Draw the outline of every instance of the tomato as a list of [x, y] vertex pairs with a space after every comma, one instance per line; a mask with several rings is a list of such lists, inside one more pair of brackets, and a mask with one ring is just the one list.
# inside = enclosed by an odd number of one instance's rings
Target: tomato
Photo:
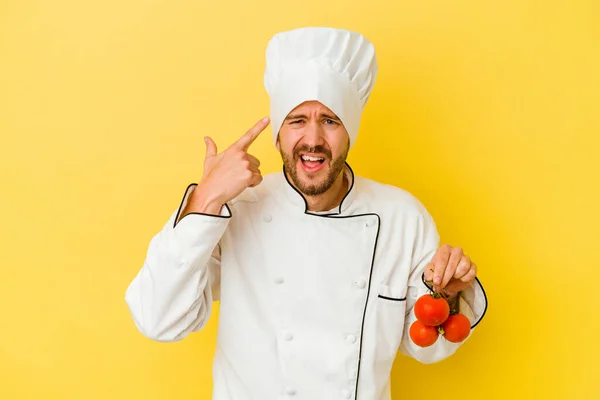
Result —
[[448, 302], [443, 297], [435, 297], [430, 294], [427, 294], [420, 297], [415, 303], [414, 310], [415, 315], [419, 321], [428, 326], [438, 326], [445, 322], [449, 315], [450, 311]]
[[443, 323], [442, 328], [444, 333], [443, 334], [446, 340], [454, 343], [458, 343], [464, 341], [468, 336], [471, 330], [470, 326], [470, 322], [466, 316], [462, 314], [456, 314], [448, 317], [448, 319]]
[[421, 347], [427, 347], [433, 345], [436, 341], [439, 335], [438, 329], [432, 326], [428, 326], [424, 324], [418, 320], [417, 320], [411, 324], [409, 332], [412, 340], [415, 344]]

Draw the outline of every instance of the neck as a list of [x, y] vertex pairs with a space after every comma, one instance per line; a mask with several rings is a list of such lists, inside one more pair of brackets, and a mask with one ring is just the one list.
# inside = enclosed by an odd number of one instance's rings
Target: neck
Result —
[[348, 191], [348, 181], [344, 168], [331, 187], [323, 194], [316, 196], [304, 196], [306, 200], [308, 208], [308, 211], [319, 212], [328, 211], [340, 205], [343, 199], [346, 195]]

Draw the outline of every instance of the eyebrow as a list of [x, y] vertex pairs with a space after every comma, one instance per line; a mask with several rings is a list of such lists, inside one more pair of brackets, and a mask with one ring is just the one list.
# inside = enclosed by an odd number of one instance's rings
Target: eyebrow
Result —
[[[308, 119], [308, 117], [304, 114], [290, 114], [284, 119], [287, 120], [304, 119]], [[324, 117], [333, 120], [337, 121], [341, 121], [336, 115], [332, 114], [325, 113], [321, 113], [320, 112], [319, 117]]]

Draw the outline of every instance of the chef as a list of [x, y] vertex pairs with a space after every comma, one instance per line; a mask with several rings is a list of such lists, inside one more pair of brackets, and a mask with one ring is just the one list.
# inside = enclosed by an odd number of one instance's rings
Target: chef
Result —
[[[219, 152], [214, 141], [207, 136], [203, 178], [186, 189], [180, 206], [150, 242], [143, 266], [126, 291], [126, 300], [137, 328], [148, 338], [165, 342], [178, 341], [207, 325], [214, 301], [220, 301], [217, 347], [213, 367], [213, 400], [331, 400], [335, 399], [390, 400], [390, 372], [398, 351], [423, 363], [433, 363], [452, 355], [459, 346], [440, 337], [432, 347], [417, 347], [407, 333], [415, 318], [412, 309], [417, 298], [433, 290], [446, 292], [453, 307], [469, 317], [473, 329], [483, 317], [488, 302], [476, 275], [476, 266], [461, 249], [441, 244], [432, 216], [417, 199], [404, 190], [355, 175], [345, 159], [356, 140], [362, 112], [374, 85], [378, 69], [373, 45], [359, 33], [331, 28], [311, 27], [278, 33], [267, 43], [264, 83], [270, 98], [270, 118], [262, 119], [228, 148]], [[273, 141], [283, 160], [282, 172], [261, 176], [259, 160], [248, 152], [249, 146], [271, 122]]]

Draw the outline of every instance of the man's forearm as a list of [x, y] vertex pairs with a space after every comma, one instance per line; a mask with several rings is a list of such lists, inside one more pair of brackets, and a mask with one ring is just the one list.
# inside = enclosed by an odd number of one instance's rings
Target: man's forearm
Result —
[[189, 197], [187, 203], [180, 214], [177, 223], [188, 214], [193, 213], [198, 213], [218, 216], [224, 203], [215, 196], [211, 196], [202, 188], [197, 185], [193, 190]]

